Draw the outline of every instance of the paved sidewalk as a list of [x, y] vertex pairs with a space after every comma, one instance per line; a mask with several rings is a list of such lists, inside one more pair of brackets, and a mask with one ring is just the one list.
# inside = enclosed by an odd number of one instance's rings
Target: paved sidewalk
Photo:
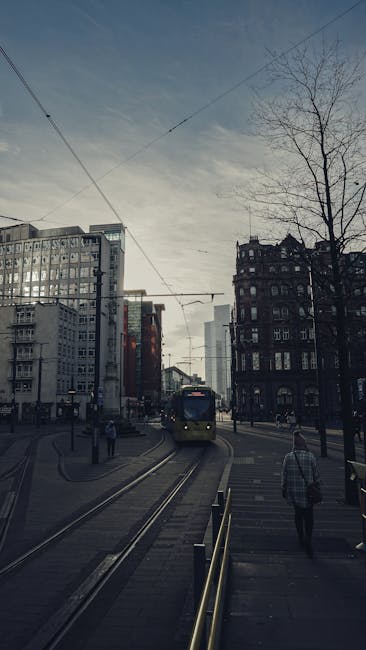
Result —
[[343, 505], [343, 460], [341, 455], [331, 451], [327, 459], [318, 458], [323, 485], [324, 502], [315, 508], [314, 546], [315, 554], [313, 561], [308, 558], [298, 543], [293, 520], [293, 511], [282, 498], [280, 488], [280, 475], [283, 457], [289, 449], [289, 441], [263, 439], [255, 435], [255, 430], [242, 426], [231, 438], [235, 453], [228, 484], [232, 488], [233, 502], [232, 567], [226, 616], [224, 623], [221, 650], [251, 650], [255, 648], [266, 650], [341, 650], [364, 647], [366, 636], [366, 607], [365, 603], [366, 555], [355, 550], [355, 545], [363, 539], [360, 508]]

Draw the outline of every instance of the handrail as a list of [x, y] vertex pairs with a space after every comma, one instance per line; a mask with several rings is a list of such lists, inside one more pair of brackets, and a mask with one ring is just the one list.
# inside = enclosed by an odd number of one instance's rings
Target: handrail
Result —
[[228, 519], [227, 530], [225, 544], [219, 578], [214, 606], [213, 610], [212, 619], [209, 636], [207, 647], [207, 650], [213, 650], [215, 646], [218, 631], [221, 623], [220, 619], [222, 599], [224, 592], [229, 556], [229, 547], [231, 530], [232, 516], [230, 512]]
[[[206, 580], [203, 589], [192, 632], [189, 646], [189, 650], [200, 650], [200, 646], [202, 637], [212, 584], [215, 577], [227, 520], [231, 524], [231, 489], [229, 488], [225, 507], [219, 531], [213, 552]], [[213, 634], [217, 628], [217, 613], [219, 604], [218, 597], [222, 592], [224, 581], [224, 563], [226, 569], [228, 560], [228, 536], [230, 532], [230, 528], [228, 524], [225, 544], [224, 555], [220, 571], [219, 580], [214, 609], [215, 618], [212, 623], [210, 631], [209, 648], [213, 648], [214, 638]], [[215, 628], [212, 624], [215, 623]]]

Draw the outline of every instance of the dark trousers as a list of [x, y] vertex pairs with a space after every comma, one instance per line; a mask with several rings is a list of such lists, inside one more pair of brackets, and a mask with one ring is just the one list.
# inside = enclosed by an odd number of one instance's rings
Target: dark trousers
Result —
[[306, 508], [304, 508], [294, 505], [295, 515], [295, 524], [298, 535], [301, 541], [304, 537], [305, 532], [305, 538], [309, 543], [312, 537], [313, 527], [313, 505]]
[[113, 438], [107, 438], [107, 451], [109, 457], [111, 455], [114, 456], [115, 450], [115, 439]]

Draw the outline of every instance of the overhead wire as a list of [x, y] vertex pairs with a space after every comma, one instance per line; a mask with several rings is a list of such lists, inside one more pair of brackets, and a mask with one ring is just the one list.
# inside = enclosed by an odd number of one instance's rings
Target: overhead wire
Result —
[[[299, 47], [341, 19], [365, 2], [365, 0], [358, 0], [358, 1], [295, 43], [283, 51], [276, 55], [272, 55], [272, 59], [258, 67], [254, 71], [237, 82], [198, 108], [193, 111], [177, 123], [143, 145], [133, 153], [128, 156], [96, 179], [100, 181], [117, 169], [126, 164], [137, 157], [159, 141], [171, 134], [176, 130], [190, 121], [195, 117], [215, 104], [245, 84], [264, 71], [275, 62], [286, 56]], [[93, 183], [80, 189], [66, 200], [42, 216], [40, 220], [46, 219], [50, 215], [66, 205], [93, 185]]]
[[[285, 56], [342, 18], [366, 1], [359, 0], [351, 6], [279, 54], [272, 57], [271, 61], [264, 64], [198, 108], [171, 127], [148, 142], [136, 151], [97, 179], [95, 179], [73, 147], [65, 136], [23, 75], [2, 46], [0, 44], [0, 52], [50, 124], [91, 182], [90, 186], [94, 187], [120, 223], [124, 225], [119, 214], [100, 186], [98, 181], [100, 181], [117, 168], [133, 159], [163, 138], [169, 135], [201, 113], [267, 69], [269, 65]], [[129, 233], [135, 244], [171, 294], [174, 295], [168, 284], [155, 265], [134, 236], [128, 227]], [[191, 339], [187, 320], [182, 302], [175, 296], [178, 303], [181, 307], [189, 339]], [[88, 188], [84, 188], [69, 198], [68, 202]], [[42, 219], [49, 215], [45, 215]]]
[[[0, 44], [0, 52], [34, 101], [71, 154], [83, 170], [91, 182], [92, 186], [94, 187], [120, 223], [124, 226], [122, 219], [120, 215], [101, 188], [97, 180], [93, 176], [82, 160], [56, 123], [28, 82], [2, 46]], [[162, 275], [138, 241], [129, 228], [128, 229], [129, 234], [138, 248], [160, 279], [162, 283], [175, 298], [179, 305], [182, 307], [181, 301], [176, 296]], [[183, 310], [184, 319], [186, 326], [188, 338], [190, 334], [186, 317]]]

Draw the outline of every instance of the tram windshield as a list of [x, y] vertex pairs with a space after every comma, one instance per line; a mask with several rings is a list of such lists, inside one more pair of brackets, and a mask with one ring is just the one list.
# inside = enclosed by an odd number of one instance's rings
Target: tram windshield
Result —
[[202, 392], [199, 395], [187, 394], [183, 396], [183, 419], [187, 420], [202, 421], [206, 421], [211, 419], [211, 400], [210, 395]]

